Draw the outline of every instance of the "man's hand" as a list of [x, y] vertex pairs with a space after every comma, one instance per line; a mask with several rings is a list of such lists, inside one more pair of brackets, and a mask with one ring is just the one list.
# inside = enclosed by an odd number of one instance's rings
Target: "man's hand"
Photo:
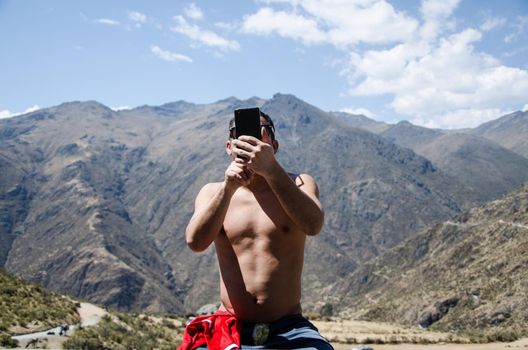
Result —
[[237, 161], [241, 161], [246, 165], [248, 169], [266, 178], [278, 164], [275, 158], [275, 151], [273, 147], [270, 143], [269, 138], [264, 128], [262, 128], [262, 141], [254, 137], [243, 135], [237, 139], [232, 141], [233, 143], [233, 152], [238, 156]]
[[227, 187], [233, 190], [241, 186], [247, 186], [250, 182], [253, 174], [247, 167], [246, 163], [240, 157], [231, 162], [229, 166], [225, 172], [225, 182]]

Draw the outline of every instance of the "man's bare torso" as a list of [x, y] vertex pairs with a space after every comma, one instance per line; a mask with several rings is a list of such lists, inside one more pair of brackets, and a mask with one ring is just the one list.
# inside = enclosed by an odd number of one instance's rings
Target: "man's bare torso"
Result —
[[289, 314], [300, 313], [301, 281], [304, 254], [305, 234], [298, 229], [285, 212], [269, 187], [261, 186], [257, 192], [245, 187], [239, 188], [232, 197], [224, 220], [222, 232], [216, 237], [215, 241], [220, 271], [222, 307], [233, 313], [242, 320], [257, 322], [271, 322]]

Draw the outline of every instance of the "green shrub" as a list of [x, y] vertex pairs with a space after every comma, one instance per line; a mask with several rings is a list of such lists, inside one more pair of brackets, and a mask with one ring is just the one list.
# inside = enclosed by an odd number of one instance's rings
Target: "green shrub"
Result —
[[64, 349], [81, 350], [97, 350], [106, 349], [105, 345], [96, 337], [91, 337], [75, 336], [77, 337], [72, 337], [62, 344]]
[[502, 329], [488, 335], [486, 339], [490, 342], [512, 342], [517, 340], [520, 338], [518, 334], [515, 331], [507, 329]]
[[162, 322], [162, 326], [163, 326], [170, 329], [174, 329], [174, 330], [178, 328], [176, 326], [172, 321], [165, 319], [163, 319]]
[[19, 342], [15, 339], [12, 339], [10, 335], [3, 333], [5, 334], [0, 334], [0, 346], [8, 348], [15, 348], [19, 346]]

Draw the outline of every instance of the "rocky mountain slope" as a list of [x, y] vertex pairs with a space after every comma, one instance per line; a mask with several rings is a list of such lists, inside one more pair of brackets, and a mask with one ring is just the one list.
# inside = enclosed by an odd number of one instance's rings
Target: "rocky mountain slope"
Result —
[[528, 139], [526, 135], [528, 132], [528, 111], [518, 111], [485, 123], [475, 128], [471, 128], [456, 130], [451, 130], [431, 129], [414, 125], [406, 121], [403, 121], [396, 124], [389, 124], [373, 120], [362, 115], [358, 115], [342, 112], [332, 112], [332, 114], [349, 125], [379, 134], [393, 141], [401, 146], [413, 149], [425, 145], [435, 138], [445, 134], [462, 134], [480, 136], [524, 157], [528, 159]]
[[528, 131], [528, 111], [521, 112], [519, 111], [481, 125], [481, 126], [471, 131], [475, 134], [491, 140], [527, 158], [528, 158], [528, 137], [525, 136]]
[[[479, 137], [481, 128], [457, 131], [450, 130], [430, 129], [414, 125], [404, 120], [394, 125], [389, 125], [383, 130], [377, 133], [403, 147], [411, 149], [416, 153], [430, 160], [437, 167], [456, 179], [466, 187], [473, 203], [484, 203], [520, 185], [528, 180], [528, 159], [504, 144], [496, 143], [497, 139], [486, 138], [484, 133]], [[513, 140], [523, 140], [528, 137], [528, 115], [524, 122], [527, 126], [521, 127], [521, 118], [512, 119], [507, 117], [501, 124], [503, 128], [508, 130]], [[371, 130], [370, 123], [363, 121], [359, 127], [363, 128], [367, 126]], [[511, 121], [518, 130], [506, 126]], [[349, 115], [350, 119], [355, 120], [357, 116]]]
[[376, 121], [367, 117], [363, 115], [352, 114], [345, 112], [330, 112], [335, 117], [348, 125], [353, 127], [358, 128], [369, 131], [374, 133], [379, 134], [383, 132], [391, 127], [391, 125], [383, 122]]
[[[228, 122], [235, 108], [259, 106], [274, 118], [280, 143], [278, 159], [290, 172], [308, 172], [317, 179], [326, 213], [326, 222], [321, 235], [308, 239], [304, 280], [304, 304], [308, 309], [317, 307], [322, 287], [342, 279], [358, 266], [434, 223], [444, 220], [475, 204], [475, 196], [469, 187], [427, 159], [380, 136], [357, 128], [290, 95], [277, 94], [270, 100], [255, 98], [243, 101], [231, 97], [211, 104], [198, 105], [182, 101], [156, 106], [144, 106], [129, 110], [116, 112], [96, 102], [73, 102], [0, 121], [0, 261], [8, 270], [57, 291], [77, 295], [98, 303], [118, 308], [181, 313], [217, 299], [218, 279], [213, 247], [203, 254], [195, 255], [187, 248], [183, 238], [184, 229], [192, 213], [195, 195], [206, 182], [221, 181], [229, 159], [224, 150]], [[503, 177], [502, 192], [514, 188], [510, 178]]]
[[528, 284], [528, 183], [509, 195], [468, 211], [451, 220], [438, 224], [414, 237], [407, 240], [358, 269], [346, 278], [329, 288], [337, 305], [343, 305], [342, 314], [373, 320], [390, 321], [425, 327], [433, 326], [437, 329], [483, 333], [492, 336], [488, 339], [499, 339], [504, 332], [519, 336], [528, 334]]
[[414, 148], [415, 152], [431, 160], [435, 165], [456, 178], [469, 189], [475, 202], [483, 203], [493, 199], [511, 190], [512, 186], [518, 187], [528, 180], [528, 159], [485, 138], [461, 133], [451, 133], [434, 138], [429, 142]]

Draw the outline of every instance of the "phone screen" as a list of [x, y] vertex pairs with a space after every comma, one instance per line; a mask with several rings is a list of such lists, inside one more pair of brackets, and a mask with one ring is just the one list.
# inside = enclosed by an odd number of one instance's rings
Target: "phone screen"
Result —
[[260, 114], [259, 108], [248, 108], [244, 109], [238, 109], [234, 111], [235, 119], [235, 125], [237, 138], [242, 135], [247, 135], [255, 137], [261, 140]]

